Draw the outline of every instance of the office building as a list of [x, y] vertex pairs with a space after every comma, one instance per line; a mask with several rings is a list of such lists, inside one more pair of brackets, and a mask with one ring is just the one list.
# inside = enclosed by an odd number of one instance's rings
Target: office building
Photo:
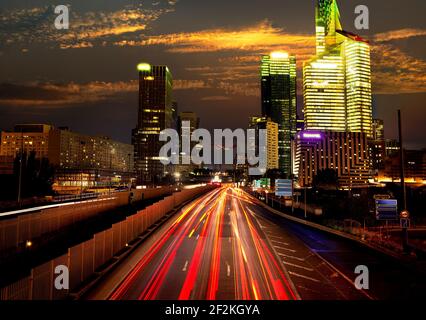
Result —
[[297, 152], [297, 158], [296, 167], [298, 174], [298, 184], [302, 187], [311, 187], [315, 177], [320, 170], [331, 169], [337, 172], [339, 187], [344, 188], [362, 187], [367, 185], [372, 176], [370, 169], [370, 159], [368, 147], [368, 139], [366, 134], [353, 132], [349, 133], [328, 131], [324, 132], [314, 131], [303, 131], [297, 134], [296, 144]]
[[313, 130], [347, 132], [358, 132], [365, 133], [369, 138], [373, 136], [371, 83], [370, 48], [369, 43], [358, 35], [342, 30], [339, 12], [336, 0], [317, 0], [316, 11], [316, 56], [304, 64], [303, 73], [304, 108], [305, 130]]
[[22, 124], [15, 126], [13, 131], [9, 132], [3, 131], [0, 135], [0, 156], [6, 156], [15, 158], [16, 156], [22, 152], [28, 155], [32, 152], [35, 152], [35, 156], [39, 159], [48, 157], [49, 139], [49, 133], [53, 126], [42, 124]]
[[121, 185], [127, 185], [132, 182], [134, 176], [133, 169], [133, 146], [112, 140], [107, 137], [86, 135], [73, 132], [65, 128], [53, 128], [49, 134], [49, 146], [48, 157], [49, 161], [55, 168], [55, 181], [53, 186], [54, 190], [60, 193], [77, 193], [90, 189], [94, 190], [98, 189], [115, 187]]
[[292, 173], [292, 158], [291, 145], [296, 133], [297, 109], [296, 103], [297, 99], [296, 86], [296, 58], [285, 52], [273, 52], [269, 55], [262, 56], [261, 67], [261, 88], [262, 116], [268, 118], [273, 122], [278, 124], [279, 131], [278, 142], [279, 168], [287, 177], [291, 177]]
[[266, 150], [267, 170], [279, 169], [279, 153], [278, 149], [279, 141], [279, 127], [277, 123], [273, 122], [270, 118], [260, 117], [250, 117], [249, 129], [255, 129], [257, 134], [256, 135], [255, 142], [251, 141], [252, 145], [255, 144], [256, 154], [258, 154], [259, 150], [258, 146], [259, 136], [258, 134], [259, 130], [266, 130], [267, 135], [266, 140]]
[[372, 138], [369, 142], [371, 156], [372, 166], [376, 173], [380, 170], [384, 168], [384, 163], [386, 155], [386, 149], [385, 151], [386, 145], [384, 135], [384, 124], [383, 120], [379, 119], [373, 119], [373, 133]]
[[192, 164], [183, 164], [182, 158], [185, 152], [182, 148], [182, 141], [191, 141], [190, 146], [190, 153], [195, 148], [199, 146], [198, 142], [191, 140], [192, 133], [199, 128], [200, 124], [200, 119], [195, 112], [180, 112], [178, 119], [178, 130], [180, 137], [180, 151], [181, 149], [179, 165], [174, 166], [174, 170], [182, 179], [187, 178], [190, 173], [199, 166]]
[[167, 128], [176, 128], [173, 118], [176, 112], [172, 109], [178, 107], [173, 103], [172, 92], [173, 84], [172, 75], [167, 66], [152, 66], [145, 63], [138, 64], [139, 80], [139, 98], [138, 121], [137, 127], [132, 132], [132, 142], [135, 152], [135, 167], [137, 178], [137, 183], [143, 185], [160, 183], [165, 174], [166, 170], [165, 166], [161, 162], [159, 156], [160, 150], [163, 144], [159, 139], [161, 131]]
[[86, 135], [73, 132], [66, 128], [56, 128], [49, 125], [38, 124], [16, 125], [13, 132], [2, 132], [2, 143], [0, 159], [0, 170], [1, 174], [13, 174], [13, 160], [21, 151], [28, 156], [33, 151], [37, 159], [48, 159], [55, 170], [53, 188], [57, 193], [77, 193], [91, 189], [95, 191], [100, 188], [109, 188], [121, 185], [127, 185], [133, 180], [133, 146], [112, 140], [107, 137]]
[[400, 149], [400, 145], [398, 140], [392, 139], [386, 139], [385, 142], [385, 155], [386, 157], [390, 157], [396, 154], [399, 154]]
[[[404, 168], [405, 170], [405, 182], [407, 183], [423, 185], [426, 184], [426, 149], [421, 150], [404, 150], [404, 154], [405, 164]], [[397, 182], [397, 183], [401, 181], [400, 174], [400, 158], [399, 153], [394, 153], [389, 154], [391, 155], [385, 159], [383, 169], [379, 173], [377, 181], [380, 182]]]

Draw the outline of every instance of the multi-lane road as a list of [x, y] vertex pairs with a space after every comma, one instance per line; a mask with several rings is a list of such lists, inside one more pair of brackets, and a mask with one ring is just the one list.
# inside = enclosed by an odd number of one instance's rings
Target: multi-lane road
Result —
[[[393, 291], [386, 288], [385, 273], [377, 277], [381, 284], [375, 283], [372, 277], [372, 290], [356, 290], [354, 283], [354, 266], [359, 265], [370, 265], [374, 268], [388, 260], [384, 257], [300, 225], [283, 221], [242, 190], [228, 187], [223, 187], [213, 191], [189, 204], [160, 228], [96, 286], [85, 298], [92, 299], [131, 300], [189, 300], [253, 300], [264, 299], [285, 300], [308, 299], [363, 299], [390, 298], [382, 295]], [[387, 272], [399, 272], [394, 268], [402, 268], [397, 264], [388, 266]], [[409, 287], [410, 283], [398, 282]]]

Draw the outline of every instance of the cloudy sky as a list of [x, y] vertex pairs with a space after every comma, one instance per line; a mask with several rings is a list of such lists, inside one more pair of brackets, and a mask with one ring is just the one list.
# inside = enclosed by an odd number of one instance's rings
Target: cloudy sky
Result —
[[[10, 130], [15, 123], [34, 122], [66, 126], [83, 133], [107, 135], [124, 142], [130, 142], [130, 131], [136, 125], [137, 105], [137, 76], [136, 65], [140, 62], [169, 65], [174, 77], [175, 95], [180, 111], [195, 111], [201, 116], [201, 126], [209, 129], [247, 127], [248, 117], [260, 113], [259, 66], [260, 55], [277, 49], [289, 51], [297, 56], [300, 79], [303, 62], [314, 54], [314, 0], [161, 0], [141, 1], [119, 0], [70, 0], [62, 2], [39, 0], [0, 0], [0, 129]], [[387, 138], [396, 138], [396, 109], [403, 109], [407, 145], [411, 148], [425, 147], [426, 125], [426, 27], [425, 22], [426, 0], [377, 0], [339, 0], [344, 29], [361, 34], [372, 42], [374, 115], [385, 120]], [[355, 7], [361, 3], [370, 8], [370, 30], [357, 31], [354, 26]], [[54, 6], [64, 4], [70, 7], [70, 30], [55, 30]], [[301, 110], [303, 103], [301, 96], [298, 103]]]

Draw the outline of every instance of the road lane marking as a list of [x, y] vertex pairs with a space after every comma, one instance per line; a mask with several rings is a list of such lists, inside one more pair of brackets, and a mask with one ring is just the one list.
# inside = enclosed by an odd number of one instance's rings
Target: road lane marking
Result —
[[231, 273], [231, 268], [228, 262], [227, 265], [227, 276], [230, 277]]
[[289, 251], [290, 252], [295, 253], [296, 251], [297, 250], [282, 247], [278, 246], [274, 246], [274, 248], [281, 250]]
[[307, 259], [303, 258], [297, 257], [289, 255], [284, 254], [282, 253], [278, 253], [278, 255], [286, 258], [293, 259], [300, 261], [304, 261]]
[[[353, 281], [341, 271], [331, 263], [324, 258], [315, 250], [313, 250], [311, 249], [314, 254], [318, 257], [327, 265], [333, 270], [336, 272], [352, 285], [355, 286], [355, 282]], [[375, 300], [375, 298], [367, 293], [365, 290], [357, 290], [362, 293], [371, 300]]]
[[189, 262], [190, 261], [186, 260], [185, 264], [182, 270], [184, 272], [188, 271], [187, 270], [187, 269]]
[[284, 242], [275, 240], [271, 240], [271, 242], [281, 244], [287, 246], [289, 246], [289, 243]]
[[297, 277], [303, 278], [317, 283], [320, 283], [320, 281], [314, 278], [313, 278], [306, 276], [290, 271], [288, 271], [288, 273]]
[[283, 260], [283, 264], [298, 268], [303, 269], [307, 271], [313, 272], [314, 270], [314, 269], [306, 267], [291, 263], [284, 261]]
[[272, 234], [270, 235], [269, 236], [269, 237], [274, 238], [281, 240], [284, 239], [280, 236], [277, 236]]

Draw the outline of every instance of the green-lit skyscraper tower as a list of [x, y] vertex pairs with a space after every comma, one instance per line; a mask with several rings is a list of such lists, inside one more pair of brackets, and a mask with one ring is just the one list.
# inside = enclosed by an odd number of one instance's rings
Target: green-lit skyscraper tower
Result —
[[296, 58], [284, 52], [274, 52], [269, 55], [262, 56], [261, 66], [261, 89], [262, 111], [262, 116], [269, 118], [274, 122], [278, 124], [279, 129], [278, 142], [279, 168], [286, 176], [290, 178], [292, 174], [292, 141], [296, 135], [297, 111], [296, 103], [297, 99], [296, 86]]

